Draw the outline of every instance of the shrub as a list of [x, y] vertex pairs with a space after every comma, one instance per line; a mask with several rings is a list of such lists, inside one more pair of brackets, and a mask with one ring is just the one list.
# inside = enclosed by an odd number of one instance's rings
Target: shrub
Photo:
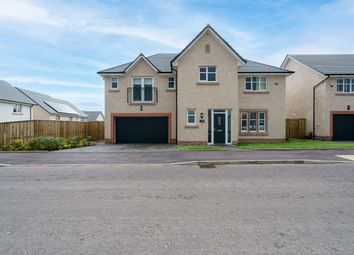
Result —
[[12, 142], [11, 143], [9, 147], [10, 150], [15, 151], [20, 151], [24, 150], [29, 149], [28, 143], [23, 141], [24, 140], [18, 139], [17, 139]]
[[60, 137], [37, 137], [33, 139], [32, 139], [29, 144], [30, 148], [34, 150], [47, 150], [49, 151], [63, 149], [64, 147], [64, 138]]
[[70, 148], [82, 147], [80, 145], [81, 138], [78, 136], [72, 136], [74, 137], [70, 137], [66, 139], [67, 144], [70, 145]]
[[79, 143], [80, 147], [89, 146], [91, 145], [89, 144], [91, 144], [89, 139], [87, 138], [83, 138], [85, 139], [81, 139]]

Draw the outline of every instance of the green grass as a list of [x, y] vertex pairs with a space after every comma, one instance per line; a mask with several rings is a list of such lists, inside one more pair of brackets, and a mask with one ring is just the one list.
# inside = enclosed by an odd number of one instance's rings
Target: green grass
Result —
[[225, 148], [221, 146], [212, 146], [206, 145], [202, 145], [200, 146], [177, 146], [177, 149], [182, 150], [224, 150]]
[[338, 149], [353, 148], [354, 150], [354, 143], [350, 143], [330, 141], [308, 140], [292, 139], [286, 140], [288, 141], [277, 143], [250, 143], [238, 144], [237, 146], [238, 148], [247, 149]]

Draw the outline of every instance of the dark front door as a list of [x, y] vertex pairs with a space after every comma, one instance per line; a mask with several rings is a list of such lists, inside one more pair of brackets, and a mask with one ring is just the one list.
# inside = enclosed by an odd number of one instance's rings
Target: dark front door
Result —
[[226, 135], [225, 128], [225, 114], [220, 114], [216, 113], [215, 115], [214, 113], [214, 144], [225, 144], [225, 133]]
[[354, 140], [354, 115], [346, 114], [338, 114], [333, 116], [333, 140]]
[[168, 143], [168, 117], [116, 117], [116, 142], [119, 143]]

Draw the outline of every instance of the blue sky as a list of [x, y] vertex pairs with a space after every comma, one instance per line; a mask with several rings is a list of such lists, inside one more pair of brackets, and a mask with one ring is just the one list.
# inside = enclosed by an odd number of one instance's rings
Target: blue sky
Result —
[[248, 1], [206, 0], [202, 1], [192, 0], [146, 0], [142, 1], [98, 0], [0, 0], [0, 79], [4, 79], [17, 86], [45, 93], [71, 101], [83, 110], [103, 110], [103, 81], [95, 72], [103, 69], [132, 60], [141, 52], [146, 55], [162, 52], [171, 53], [178, 52], [207, 24], [211, 24], [244, 58], [279, 66], [286, 54], [335, 53], [354, 53], [354, 0], [258, 0]]

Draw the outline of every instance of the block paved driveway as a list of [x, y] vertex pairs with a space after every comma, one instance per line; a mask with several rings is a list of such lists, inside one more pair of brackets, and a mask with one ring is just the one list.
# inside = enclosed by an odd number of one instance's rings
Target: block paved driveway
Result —
[[354, 254], [354, 163], [320, 165], [266, 165], [222, 166], [211, 169], [202, 169], [196, 166], [148, 165], [143, 166], [83, 165], [79, 166], [65, 165], [45, 165], [0, 167], [0, 254], [86, 254], [255, 254]]
[[109, 145], [99, 144], [99, 145], [82, 148], [59, 151], [51, 152], [17, 153], [5, 152], [0, 152], [0, 164], [12, 164], [16, 165], [33, 164], [136, 164], [159, 163], [171, 163], [204, 160], [268, 160], [301, 159], [324, 160], [339, 160], [348, 161], [348, 159], [338, 157], [335, 155], [354, 155], [354, 150], [259, 150], [255, 151], [249, 150], [241, 150], [234, 147], [230, 147], [225, 151], [177, 151], [176, 146], [166, 145]]

